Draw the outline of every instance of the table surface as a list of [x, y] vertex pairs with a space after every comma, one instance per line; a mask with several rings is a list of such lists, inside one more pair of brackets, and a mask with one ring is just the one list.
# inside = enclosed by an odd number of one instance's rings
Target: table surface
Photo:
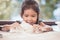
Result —
[[33, 34], [25, 33], [14, 33], [4, 32], [0, 32], [0, 35], [1, 33], [3, 37], [1, 38], [0, 39], [1, 40], [60, 40], [60, 32], [49, 32], [37, 34]]

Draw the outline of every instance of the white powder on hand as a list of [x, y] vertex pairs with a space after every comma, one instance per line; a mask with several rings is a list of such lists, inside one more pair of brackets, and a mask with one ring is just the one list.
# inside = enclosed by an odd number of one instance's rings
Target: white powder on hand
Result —
[[21, 26], [24, 31], [24, 32], [28, 32], [29, 33], [33, 32], [33, 26], [28, 23], [27, 23], [24, 21], [20, 24]]

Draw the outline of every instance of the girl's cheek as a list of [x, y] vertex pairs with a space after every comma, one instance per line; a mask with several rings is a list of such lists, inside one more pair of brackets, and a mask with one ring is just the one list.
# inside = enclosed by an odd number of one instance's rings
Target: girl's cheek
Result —
[[26, 18], [23, 14], [23, 18], [22, 16], [23, 20], [27, 20], [27, 16]]
[[27, 19], [25, 18], [23, 18], [23, 21], [27, 22]]
[[37, 18], [35, 18], [33, 20], [35, 24], [37, 22]]

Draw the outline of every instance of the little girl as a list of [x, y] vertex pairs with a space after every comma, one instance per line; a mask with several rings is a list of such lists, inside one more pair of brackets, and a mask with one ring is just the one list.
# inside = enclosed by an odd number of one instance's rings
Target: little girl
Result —
[[[37, 2], [33, 0], [27, 0], [23, 2], [21, 10], [21, 17], [23, 18], [23, 22], [20, 24], [16, 22], [10, 25], [5, 25], [4, 29], [2, 30], [6, 29], [7, 31], [7, 29], [11, 31], [11, 29], [14, 29], [16, 32], [16, 27], [18, 31], [22, 31], [22, 30], [27, 32], [32, 32], [36, 33], [45, 32], [51, 31], [53, 29], [51, 27], [47, 26], [42, 22], [40, 22], [40, 25], [38, 24], [39, 20], [39, 13], [40, 9], [39, 11], [39, 6]], [[9, 27], [8, 28], [8, 26], [9, 26]], [[29, 30], [30, 31], [28, 31], [28, 30]]]

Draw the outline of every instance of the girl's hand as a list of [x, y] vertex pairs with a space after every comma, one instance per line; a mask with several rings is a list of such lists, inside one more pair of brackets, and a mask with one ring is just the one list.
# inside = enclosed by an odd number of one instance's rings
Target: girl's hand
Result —
[[20, 26], [19, 23], [16, 22], [10, 25], [6, 24], [7, 25], [3, 25], [2, 31], [10, 31], [11, 28], [15, 29], [17, 29], [15, 28]]
[[50, 26], [46, 25], [40, 29], [44, 32], [54, 31], [53, 30]]
[[43, 26], [39, 25], [35, 25], [37, 24], [33, 25], [34, 31], [36, 33], [46, 32], [53, 31], [53, 30], [50, 26], [46, 25]]
[[42, 32], [54, 31], [53, 30], [51, 27], [51, 26], [44, 24], [46, 23], [40, 22], [40, 26], [42, 26], [40, 28]]
[[34, 24], [33, 27], [33, 32], [36, 33], [41, 33], [42, 32], [41, 29], [42, 26], [38, 25], [39, 24]]
[[3, 25], [2, 31], [8, 32], [10, 29], [11, 25], [6, 24], [8, 25]]
[[11, 23], [11, 28], [14, 28], [15, 30], [15, 28], [20, 26], [20, 24], [16, 22], [12, 24]]

